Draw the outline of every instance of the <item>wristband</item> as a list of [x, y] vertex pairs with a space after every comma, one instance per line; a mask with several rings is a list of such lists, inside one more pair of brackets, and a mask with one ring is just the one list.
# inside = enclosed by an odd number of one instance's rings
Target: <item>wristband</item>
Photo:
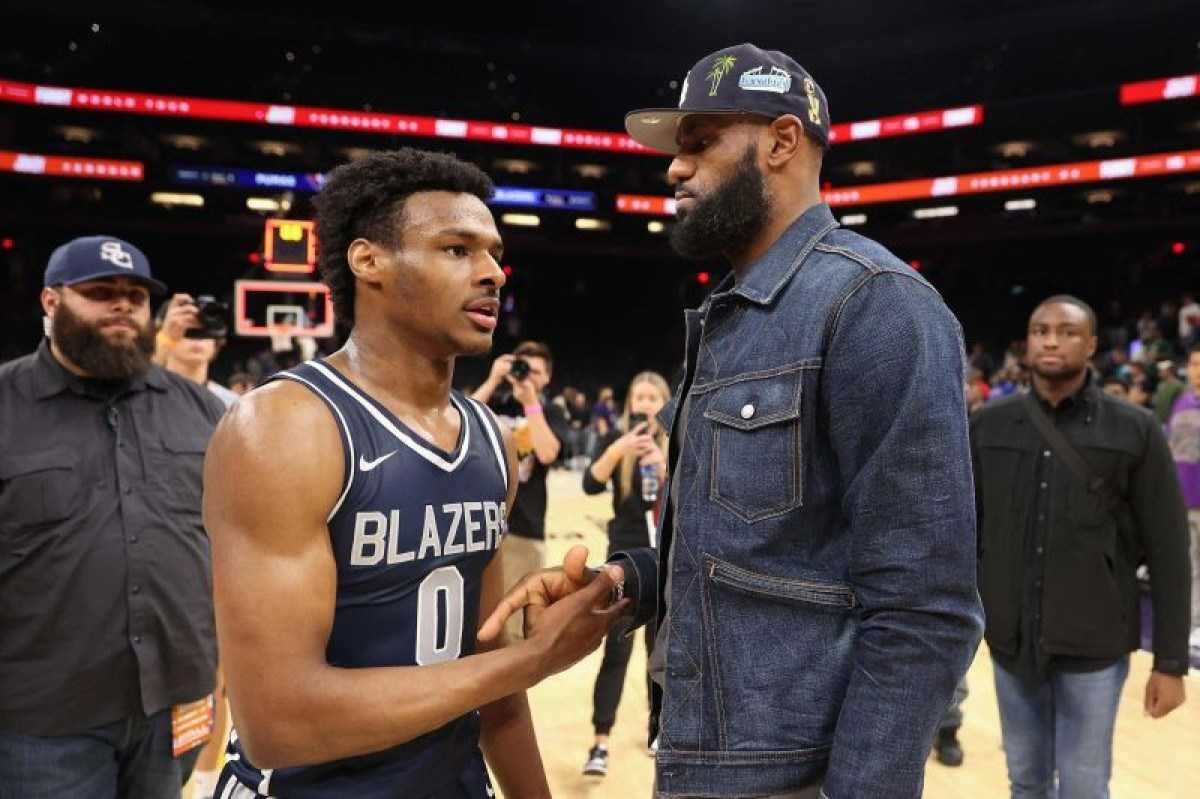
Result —
[[531, 405], [523, 406], [523, 410], [526, 417], [539, 415], [543, 415], [543, 407], [539, 404], [535, 404]]

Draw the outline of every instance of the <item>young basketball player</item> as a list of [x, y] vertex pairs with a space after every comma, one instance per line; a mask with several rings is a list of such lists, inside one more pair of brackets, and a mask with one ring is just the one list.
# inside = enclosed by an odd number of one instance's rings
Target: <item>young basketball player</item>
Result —
[[[353, 330], [345, 347], [327, 359], [304, 363], [244, 397], [224, 419], [208, 452], [205, 474], [205, 522], [211, 535], [219, 638], [236, 730], [216, 794], [221, 799], [249, 797], [491, 797], [484, 755], [506, 796], [549, 796], [523, 690], [593, 651], [623, 607], [607, 605], [613, 581], [603, 572], [569, 600], [544, 609], [524, 642], [476, 647], [476, 627], [503, 595], [498, 551], [515, 488], [515, 458], [487, 408], [450, 388], [456, 356], [487, 353], [499, 311], [501, 240], [486, 204], [493, 185], [480, 170], [451, 156], [408, 149], [368, 156], [334, 171], [316, 200], [322, 276], [331, 287], [336, 313]], [[571, 552], [566, 569], [584, 583], [584, 550]]]

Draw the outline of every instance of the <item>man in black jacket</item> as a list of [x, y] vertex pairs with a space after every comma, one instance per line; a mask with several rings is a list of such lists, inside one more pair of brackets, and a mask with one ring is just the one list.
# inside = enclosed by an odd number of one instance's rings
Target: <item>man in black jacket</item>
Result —
[[1074, 297], [1058, 296], [1045, 300], [1032, 314], [1028, 329], [1028, 361], [1033, 373], [1033, 393], [1005, 398], [982, 408], [971, 420], [971, 437], [980, 530], [980, 588], [987, 618], [986, 637], [992, 656], [1012, 796], [1049, 797], [1064, 799], [1107, 797], [1116, 710], [1129, 667], [1129, 652], [1139, 647], [1140, 619], [1135, 571], [1140, 561], [1148, 563], [1153, 587], [1154, 668], [1145, 690], [1144, 710], [1155, 719], [1166, 715], [1184, 702], [1190, 586], [1186, 513], [1169, 449], [1153, 415], [1102, 392], [1086, 365], [1096, 349], [1096, 321], [1093, 309]]

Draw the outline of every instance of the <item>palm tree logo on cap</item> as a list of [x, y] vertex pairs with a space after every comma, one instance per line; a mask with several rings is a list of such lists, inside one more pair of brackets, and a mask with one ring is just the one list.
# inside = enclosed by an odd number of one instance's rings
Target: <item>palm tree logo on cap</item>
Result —
[[736, 57], [731, 55], [724, 55], [716, 58], [713, 63], [706, 77], [707, 80], [711, 82], [710, 97], [716, 96], [719, 85], [724, 76], [729, 73], [736, 61]]

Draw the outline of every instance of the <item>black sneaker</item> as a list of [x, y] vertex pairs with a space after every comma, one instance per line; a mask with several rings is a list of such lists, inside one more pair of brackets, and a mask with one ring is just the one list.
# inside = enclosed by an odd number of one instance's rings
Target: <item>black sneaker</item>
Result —
[[939, 731], [934, 747], [936, 759], [944, 765], [951, 767], [958, 767], [963, 763], [964, 755], [961, 745], [956, 736], [957, 729], [944, 729]]
[[608, 769], [607, 765], [608, 755], [607, 748], [602, 746], [595, 746], [589, 750], [588, 758], [582, 770], [583, 775], [601, 777], [606, 776]]

